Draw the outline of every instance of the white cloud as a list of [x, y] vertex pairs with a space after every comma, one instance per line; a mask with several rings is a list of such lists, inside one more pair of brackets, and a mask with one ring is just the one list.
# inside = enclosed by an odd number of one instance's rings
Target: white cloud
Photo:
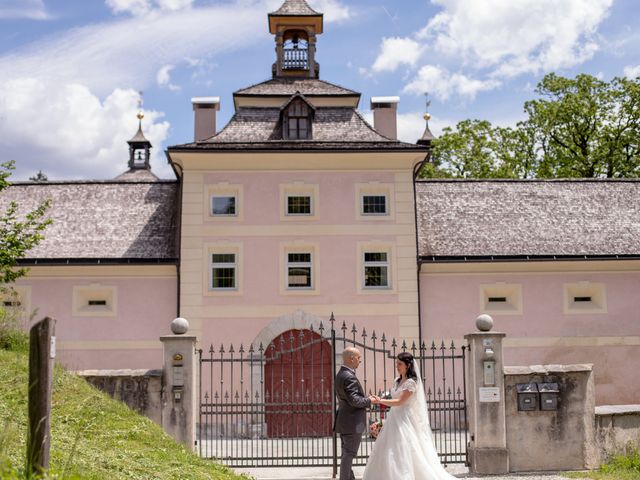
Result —
[[0, 3], [0, 19], [25, 18], [35, 20], [44, 20], [50, 18], [46, 11], [43, 0], [2, 0]]
[[[41, 169], [52, 178], [111, 178], [125, 170], [128, 157], [126, 141], [135, 134], [137, 91], [159, 82], [171, 89], [170, 66], [194, 68], [187, 58], [215, 58], [216, 54], [246, 48], [267, 36], [262, 11], [234, 5], [186, 9], [175, 12], [157, 11], [145, 17], [127, 17], [71, 30], [57, 36], [50, 36], [0, 57], [0, 150], [4, 159], [17, 159], [16, 178], [26, 178]], [[162, 154], [163, 142], [167, 135], [170, 123], [160, 120], [161, 114], [152, 112], [144, 119], [144, 131], [154, 146], [152, 161], [154, 172], [163, 177], [173, 176]]]
[[390, 71], [395, 71], [399, 66], [404, 64], [414, 66], [416, 63], [423, 49], [423, 48], [417, 41], [407, 38], [392, 37], [394, 38], [384, 38], [382, 42], [381, 50], [372, 67], [373, 72]]
[[633, 66], [629, 65], [624, 68], [624, 76], [629, 78], [630, 79], [634, 79], [638, 77], [640, 77], [640, 65]]
[[482, 2], [475, 0], [433, 0], [444, 9], [432, 19], [417, 37], [433, 44], [436, 51], [450, 57], [460, 58], [463, 64], [478, 68], [493, 68], [493, 75], [510, 77], [525, 73], [539, 73], [577, 65], [591, 58], [597, 49], [596, 32], [597, 28], [607, 15], [614, 0], [565, 0], [561, 2], [554, 0], [486, 0]]
[[15, 77], [34, 77], [46, 79], [54, 85], [71, 81], [85, 85], [98, 95], [107, 95], [116, 86], [144, 89], [145, 85], [155, 81], [158, 69], [167, 64], [179, 65], [187, 57], [211, 56], [248, 47], [267, 36], [262, 12], [233, 5], [190, 9], [175, 12], [157, 12], [151, 17], [135, 17], [77, 28], [66, 32], [60, 36], [44, 38], [21, 49], [0, 57], [0, 83]]
[[[397, 131], [399, 140], [409, 143], [416, 143], [422, 136], [424, 132], [426, 124], [424, 118], [424, 112], [410, 112], [406, 113], [397, 113]], [[457, 123], [453, 120], [435, 117], [432, 117], [429, 121], [430, 130], [435, 137], [440, 136], [444, 128], [448, 126], [453, 127]], [[362, 114], [366, 121], [373, 126], [373, 111], [364, 111]]]
[[111, 9], [114, 14], [124, 13], [128, 13], [136, 16], [145, 15], [156, 9], [168, 11], [175, 11], [191, 7], [194, 0], [111, 0], [106, 0], [107, 6]]
[[461, 73], [451, 73], [443, 67], [430, 65], [425, 65], [419, 71], [415, 78], [403, 88], [405, 93], [423, 94], [428, 92], [441, 100], [446, 100], [455, 94], [467, 98], [473, 99], [478, 92], [491, 90], [496, 88], [500, 85], [499, 81], [493, 79], [485, 80], [480, 80], [469, 77]]
[[308, 3], [313, 9], [324, 14], [324, 20], [328, 22], [338, 22], [347, 20], [351, 18], [351, 12], [348, 6], [344, 5], [338, 0], [312, 0]]
[[156, 81], [159, 86], [167, 88], [172, 91], [180, 91], [180, 87], [172, 83], [171, 82], [170, 72], [176, 67], [170, 64], [162, 66], [158, 71], [156, 75]]
[[[68, 178], [67, 171], [73, 172], [72, 178], [113, 178], [127, 169], [128, 149], [126, 142], [135, 134], [137, 127], [138, 93], [131, 89], [116, 89], [102, 101], [85, 86], [70, 83], [51, 90], [47, 82], [31, 77], [24, 77], [4, 83], [0, 91], [0, 144], [4, 160], [17, 159], [16, 178], [26, 178], [40, 169], [52, 179]], [[171, 173], [166, 164], [161, 146], [167, 136], [169, 124], [162, 120], [163, 113], [148, 110], [142, 123], [145, 135], [155, 147], [152, 151], [152, 169], [159, 176], [170, 177]]]

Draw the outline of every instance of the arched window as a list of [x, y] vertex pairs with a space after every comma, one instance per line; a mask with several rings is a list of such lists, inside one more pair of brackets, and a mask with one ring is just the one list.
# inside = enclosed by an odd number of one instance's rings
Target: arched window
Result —
[[303, 101], [298, 99], [292, 102], [288, 107], [285, 113], [283, 129], [286, 139], [294, 140], [307, 139], [311, 139], [311, 118], [309, 106]]

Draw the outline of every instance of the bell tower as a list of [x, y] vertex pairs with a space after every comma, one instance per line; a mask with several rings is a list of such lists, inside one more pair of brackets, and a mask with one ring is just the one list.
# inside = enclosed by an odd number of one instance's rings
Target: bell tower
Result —
[[131, 170], [142, 169], [150, 170], [150, 150], [152, 146], [150, 142], [147, 140], [142, 131], [141, 122], [144, 116], [142, 112], [138, 112], [137, 117], [139, 120], [139, 127], [135, 136], [127, 142], [129, 145], [129, 161], [128, 165]]
[[315, 11], [309, 7], [305, 0], [285, 0], [282, 6], [276, 11], [268, 15], [270, 33], [275, 35], [277, 57], [272, 69], [274, 78], [291, 77], [319, 78], [319, 65], [316, 60], [316, 35], [323, 33], [323, 14]]

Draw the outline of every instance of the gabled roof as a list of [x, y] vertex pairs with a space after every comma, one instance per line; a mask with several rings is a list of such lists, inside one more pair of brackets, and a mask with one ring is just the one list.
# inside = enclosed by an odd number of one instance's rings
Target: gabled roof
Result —
[[361, 96], [358, 92], [318, 79], [287, 77], [277, 77], [239, 90], [234, 93], [234, 96], [242, 96], [257, 95], [262, 96], [266, 95], [289, 96], [293, 95], [298, 92], [305, 96], [327, 95], [336, 96], [334, 95]]
[[438, 260], [469, 259], [485, 257], [579, 257], [640, 256], [640, 180], [431, 180], [418, 182], [416, 186], [419, 245], [419, 254], [423, 259]]
[[21, 213], [31, 211], [46, 199], [51, 199], [51, 206], [47, 214], [54, 222], [44, 230], [44, 240], [27, 254], [25, 261], [36, 260], [43, 263], [52, 263], [83, 260], [91, 263], [97, 260], [110, 260], [114, 263], [148, 262], [153, 261], [161, 262], [174, 261], [178, 256], [176, 239], [178, 230], [177, 206], [179, 202], [177, 181], [156, 180], [151, 182], [133, 181], [14, 183], [0, 193], [0, 211], [4, 211], [11, 201], [17, 201]]
[[320, 13], [313, 10], [309, 6], [305, 0], [286, 0], [283, 4], [279, 9], [273, 12], [268, 15], [321, 15]]
[[316, 107], [311, 103], [309, 101], [306, 97], [299, 92], [294, 93], [291, 97], [280, 109], [281, 112], [288, 108], [289, 105], [297, 99], [301, 99], [312, 111], [316, 111]]
[[368, 124], [357, 111], [352, 108], [334, 107], [316, 107], [313, 123], [313, 138], [309, 140], [282, 140], [282, 126], [279, 108], [239, 108], [227, 125], [216, 135], [205, 141], [170, 147], [169, 150], [201, 149], [206, 150], [226, 149], [237, 150], [248, 149], [252, 150], [291, 149], [305, 150], [310, 149], [350, 150], [401, 149], [416, 149], [426, 151], [424, 147], [393, 140], [381, 135]]

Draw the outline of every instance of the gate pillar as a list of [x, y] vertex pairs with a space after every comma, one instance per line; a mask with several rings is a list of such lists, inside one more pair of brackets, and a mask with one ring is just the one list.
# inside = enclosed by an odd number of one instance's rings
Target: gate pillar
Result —
[[196, 374], [197, 370], [196, 347], [197, 336], [184, 334], [188, 331], [188, 322], [181, 318], [176, 318], [171, 324], [173, 335], [160, 336], [160, 340], [163, 344], [163, 378], [162, 401], [162, 425], [164, 430], [177, 441], [183, 444], [191, 450], [195, 450], [195, 431], [197, 407], [197, 391]]
[[467, 370], [468, 374], [467, 393], [470, 441], [468, 451], [471, 472], [477, 474], [505, 474], [509, 472], [508, 452], [506, 441], [506, 425], [503, 366], [503, 341], [505, 334], [490, 331], [493, 325], [493, 319], [487, 314], [478, 316], [476, 324], [479, 331], [464, 336], [469, 346], [469, 354], [467, 358]]

